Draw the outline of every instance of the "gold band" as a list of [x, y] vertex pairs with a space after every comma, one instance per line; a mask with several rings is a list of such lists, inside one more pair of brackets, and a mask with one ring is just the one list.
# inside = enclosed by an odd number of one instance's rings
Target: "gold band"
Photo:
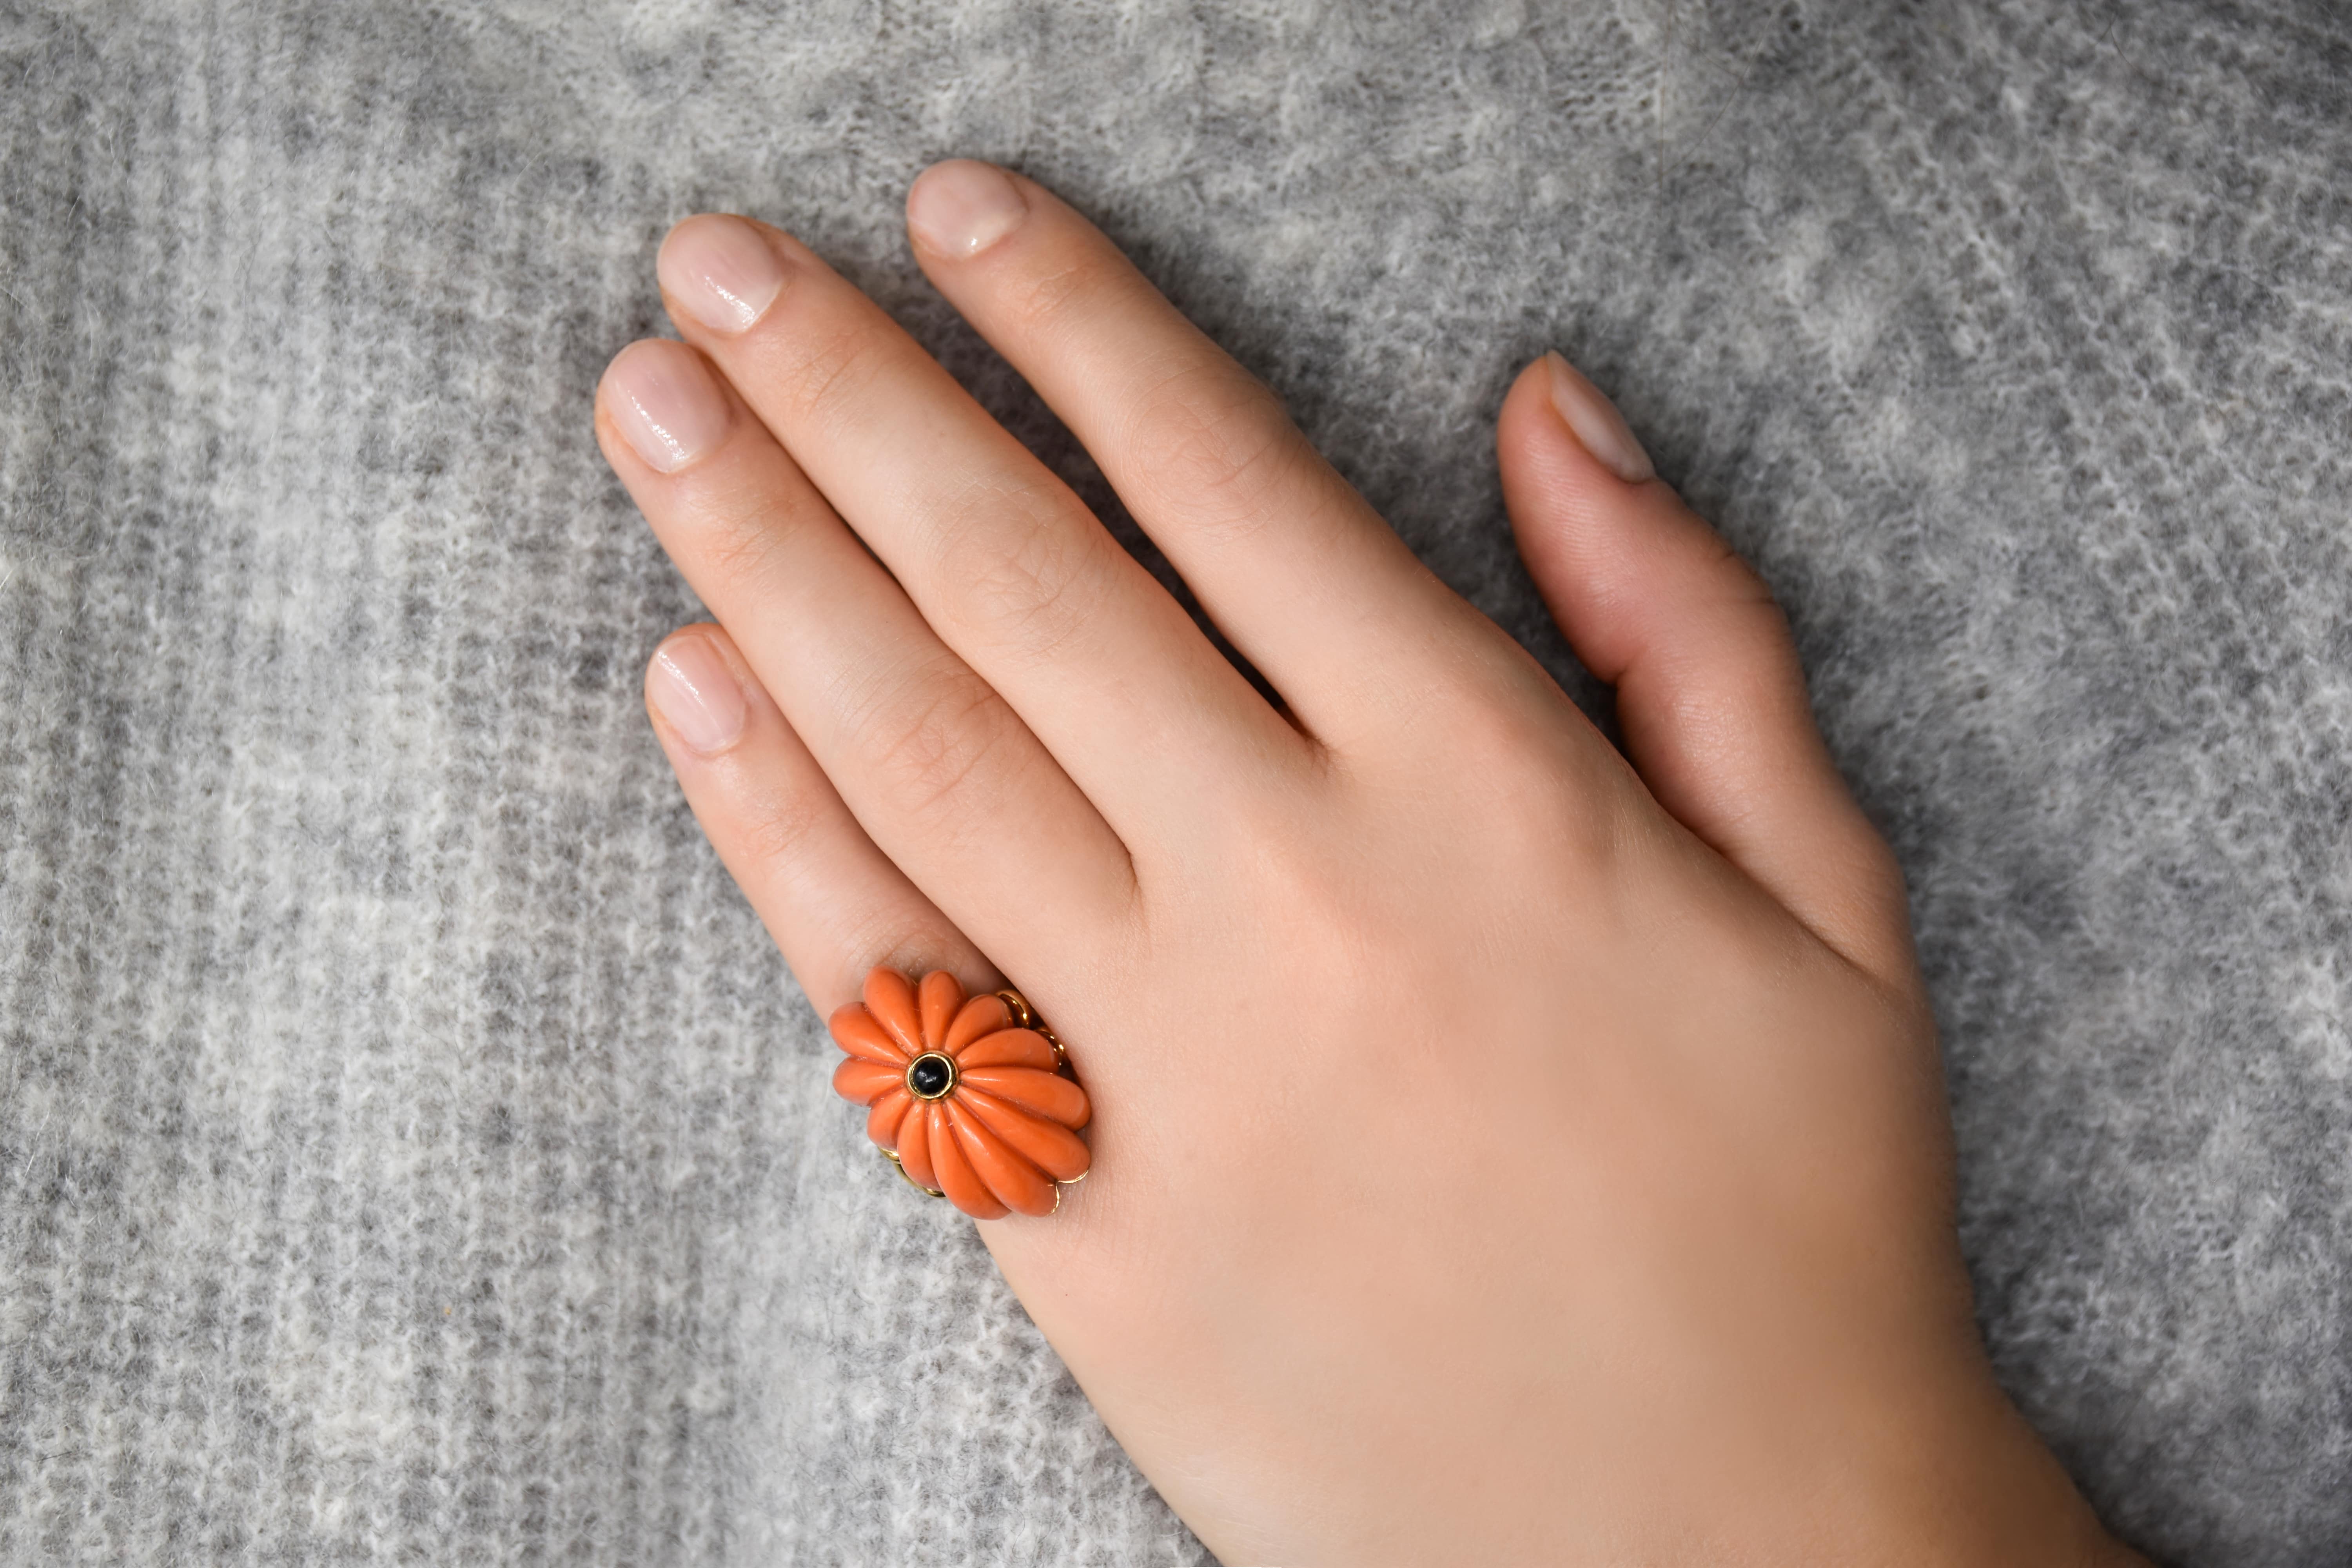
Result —
[[1055, 1052], [1057, 1067], [1066, 1067], [1066, 1054], [1062, 1043], [1018, 990], [1008, 986], [992, 993], [1006, 1003], [1016, 1026], [1033, 1031], [1045, 1039]]
[[906, 1172], [900, 1157], [894, 1150], [881, 1148], [880, 1152], [893, 1166], [902, 1179], [909, 1185], [933, 1198], [945, 1198], [944, 1191], [923, 1186]]

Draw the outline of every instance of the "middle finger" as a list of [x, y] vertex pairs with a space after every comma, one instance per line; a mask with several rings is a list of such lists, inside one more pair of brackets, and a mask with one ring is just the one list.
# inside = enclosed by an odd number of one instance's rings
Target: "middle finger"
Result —
[[1223, 762], [1228, 786], [1260, 770], [1303, 759], [1306, 745], [1065, 485], [986, 412], [886, 313], [788, 235], [734, 216], [703, 216], [682, 223], [664, 244], [657, 269], [680, 332], [709, 354], [818, 488], [889, 568], [939, 636], [1002, 695], [1134, 851], [1162, 841], [1206, 805], [1195, 782], [1201, 766]]

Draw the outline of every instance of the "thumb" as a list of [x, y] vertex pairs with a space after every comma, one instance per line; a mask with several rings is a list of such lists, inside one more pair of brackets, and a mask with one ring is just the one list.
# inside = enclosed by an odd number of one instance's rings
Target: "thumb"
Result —
[[1788, 625], [1762, 580], [1659, 479], [1615, 406], [1558, 353], [1549, 353], [1524, 371], [1506, 400], [1496, 429], [1501, 478], [1519, 549], [1549, 609], [1582, 663], [1616, 689], [1619, 722], [1630, 759], [1660, 805], [1853, 963], [1886, 984], [1916, 984], [1903, 886], [1894, 857], [1850, 796], [1815, 727]]

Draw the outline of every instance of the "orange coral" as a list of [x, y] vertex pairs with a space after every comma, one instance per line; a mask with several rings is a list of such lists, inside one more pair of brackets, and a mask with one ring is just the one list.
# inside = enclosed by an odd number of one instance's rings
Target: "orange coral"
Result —
[[868, 1109], [867, 1134], [917, 1185], [943, 1196], [975, 1218], [992, 1219], [1014, 1211], [1037, 1216], [1058, 1207], [1056, 1183], [1075, 1182], [1087, 1173], [1091, 1153], [1076, 1133], [1089, 1121], [1090, 1104], [1048, 1035], [1021, 1025], [1003, 994], [967, 997], [954, 975], [935, 970], [916, 987], [890, 968], [875, 968], [866, 979], [862, 1002], [841, 1006], [828, 1020], [834, 1040], [847, 1055], [832, 1079], [841, 1096]]

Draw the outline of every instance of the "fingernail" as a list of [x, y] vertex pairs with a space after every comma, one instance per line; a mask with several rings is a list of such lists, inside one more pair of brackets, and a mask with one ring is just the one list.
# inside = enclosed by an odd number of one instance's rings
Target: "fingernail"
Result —
[[703, 755], [716, 754], [732, 745], [744, 731], [748, 710], [743, 693], [732, 672], [704, 636], [690, 632], [672, 636], [655, 654], [647, 683], [648, 696], [662, 720], [689, 750]]
[[663, 473], [677, 472], [711, 449], [726, 433], [730, 421], [730, 407], [698, 354], [686, 345], [665, 340], [644, 340], [625, 349], [606, 370], [604, 386], [614, 425], [645, 463]]
[[731, 216], [708, 215], [687, 219], [671, 231], [657, 254], [656, 271], [661, 289], [698, 322], [714, 331], [733, 334], [751, 328], [772, 301], [783, 284], [783, 271], [764, 237], [751, 224]]
[[1028, 213], [1024, 199], [1007, 174], [993, 165], [971, 160], [955, 160], [932, 166], [918, 178], [909, 193], [908, 216], [910, 231], [925, 247], [951, 258], [969, 258], [985, 249], [1019, 225]]
[[1654, 466], [1615, 405], [1555, 351], [1546, 354], [1550, 371], [1550, 393], [1556, 409], [1588, 452], [1622, 479], [1634, 484], [1654, 477]]

